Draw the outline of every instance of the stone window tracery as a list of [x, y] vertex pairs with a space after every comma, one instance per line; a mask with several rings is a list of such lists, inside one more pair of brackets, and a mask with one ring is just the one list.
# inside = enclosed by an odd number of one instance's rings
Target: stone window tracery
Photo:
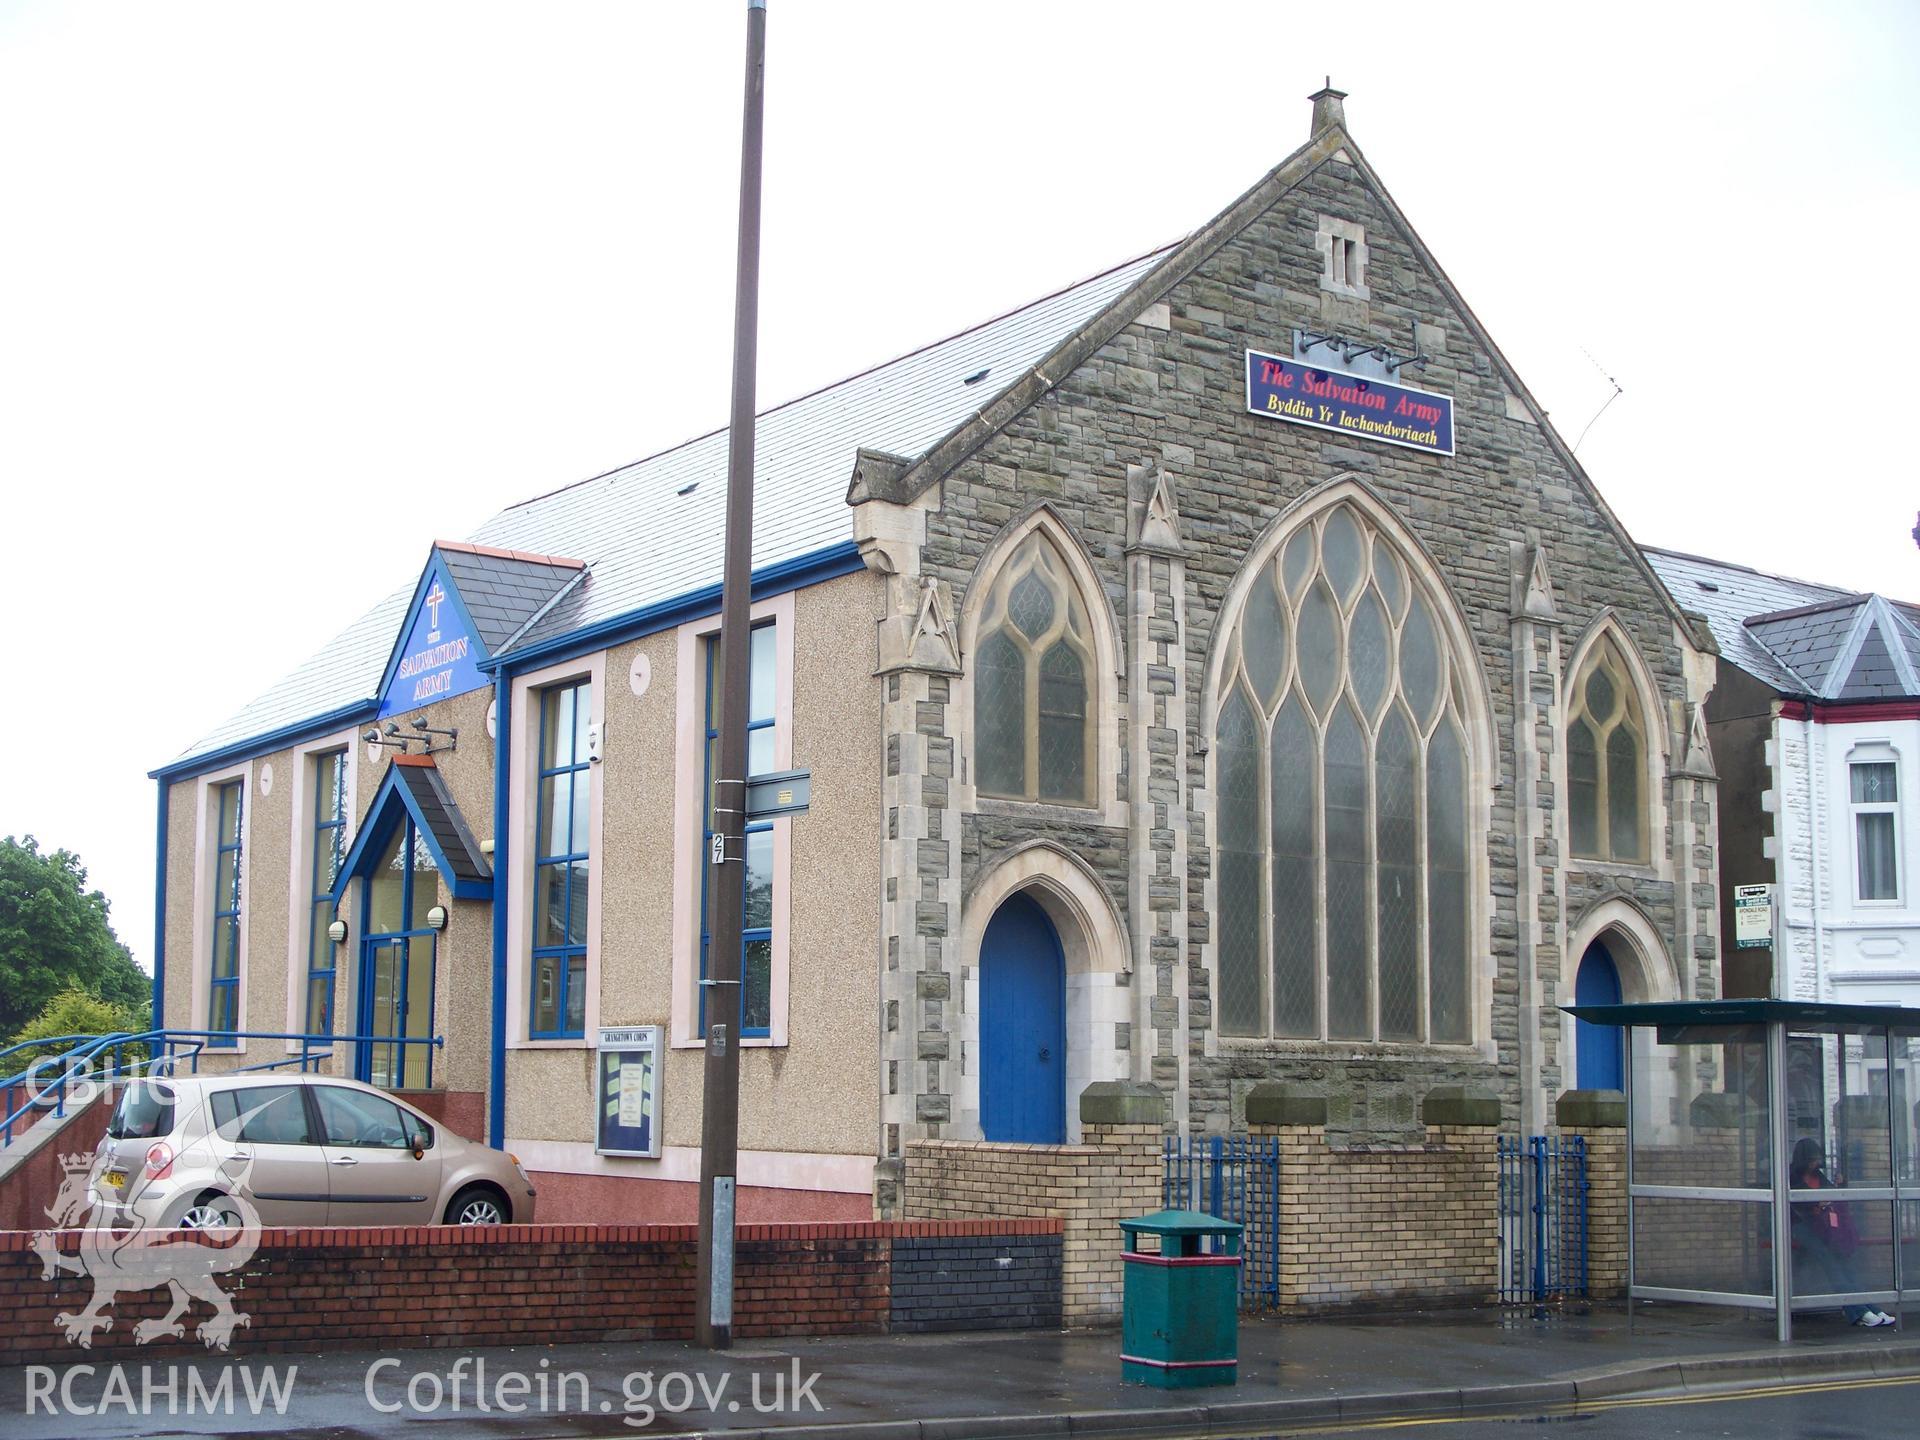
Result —
[[1218, 914], [1216, 1019], [1222, 1035], [1459, 1044], [1472, 1041], [1469, 943], [1469, 744], [1463, 690], [1467, 673], [1438, 623], [1438, 599], [1389, 538], [1350, 504], [1339, 504], [1300, 527], [1257, 567], [1240, 613], [1231, 619], [1214, 736]]
[[980, 794], [1009, 799], [1080, 805], [1091, 805], [1095, 771], [1095, 653], [1088, 611], [1066, 561], [1049, 537], [1037, 529], [1020, 542], [993, 579], [983, 606], [973, 661], [975, 778]]
[[1573, 856], [1638, 864], [1647, 860], [1647, 828], [1643, 778], [1647, 752], [1647, 730], [1625, 660], [1611, 636], [1595, 644], [1572, 689], [1567, 730], [1568, 798]]

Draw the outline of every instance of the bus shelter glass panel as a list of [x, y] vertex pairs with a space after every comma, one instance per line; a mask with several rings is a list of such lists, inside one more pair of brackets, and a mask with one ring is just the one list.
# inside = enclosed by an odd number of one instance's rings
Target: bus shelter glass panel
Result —
[[1632, 1284], [1635, 1289], [1772, 1302], [1772, 1195], [1768, 1161], [1771, 1118], [1765, 1033], [1760, 1025], [1633, 1026], [1629, 1064], [1633, 1233]]
[[1904, 1302], [1920, 1299], [1920, 1030], [1894, 1029], [1889, 1036], [1889, 1059], [1884, 1078], [1890, 1101], [1896, 1207], [1896, 1271]]
[[1891, 1077], [1886, 1031], [1876, 1028], [1789, 1028], [1785, 1040], [1793, 1296], [1796, 1306], [1819, 1296], [1828, 1307], [1851, 1295], [1850, 1319], [1866, 1311], [1865, 1300], [1890, 1298], [1895, 1282], [1894, 1140], [1889, 1108]]

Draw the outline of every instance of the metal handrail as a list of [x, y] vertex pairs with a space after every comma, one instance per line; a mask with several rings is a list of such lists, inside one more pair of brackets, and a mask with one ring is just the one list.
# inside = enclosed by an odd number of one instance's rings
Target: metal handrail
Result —
[[[17, 1074], [0, 1079], [0, 1096], [9, 1096], [16, 1088], [28, 1091], [25, 1101], [0, 1119], [0, 1150], [12, 1145], [15, 1125], [32, 1112], [51, 1110], [57, 1118], [65, 1115], [67, 1085], [77, 1078], [99, 1082], [130, 1078], [140, 1072], [172, 1074], [184, 1059], [191, 1074], [198, 1074], [202, 1052], [226, 1053], [226, 1043], [246, 1039], [276, 1040], [299, 1043], [300, 1052], [237, 1069], [234, 1073], [269, 1071], [297, 1063], [303, 1073], [333, 1056], [333, 1047], [340, 1044], [425, 1045], [444, 1049], [445, 1037], [335, 1035], [304, 1032], [217, 1031], [156, 1029], [138, 1033], [122, 1032], [90, 1036], [69, 1036], [22, 1042], [0, 1051], [0, 1059], [25, 1049], [66, 1044], [69, 1048], [36, 1061]], [[123, 1058], [128, 1048], [148, 1046], [148, 1054], [134, 1059]], [[105, 1071], [95, 1070], [93, 1062], [105, 1051], [110, 1061]], [[41, 1081], [51, 1070], [52, 1078]]]

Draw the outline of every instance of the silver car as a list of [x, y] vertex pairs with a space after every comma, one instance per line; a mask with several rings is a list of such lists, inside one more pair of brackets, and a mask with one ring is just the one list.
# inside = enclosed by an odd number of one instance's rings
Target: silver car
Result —
[[515, 1157], [461, 1138], [397, 1098], [359, 1082], [318, 1075], [237, 1074], [140, 1080], [127, 1084], [97, 1151], [91, 1177], [94, 1225], [108, 1227], [208, 1228], [243, 1224], [249, 1207], [265, 1226], [340, 1226], [532, 1223], [536, 1190]]

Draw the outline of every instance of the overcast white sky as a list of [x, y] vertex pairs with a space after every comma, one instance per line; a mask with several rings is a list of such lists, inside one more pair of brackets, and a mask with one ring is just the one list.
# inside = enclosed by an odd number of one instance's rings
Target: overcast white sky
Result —
[[[712, 429], [726, 414], [745, 3], [46, 3], [0, 0], [0, 599], [9, 622], [0, 735], [0, 829], [80, 851], [138, 957], [151, 958], [154, 784], [145, 777], [418, 570], [434, 537], [461, 538], [499, 507]], [[1636, 538], [1811, 578], [1920, 599], [1913, 450], [1920, 340], [1912, 251], [1920, 205], [1920, 6], [1909, 4], [1511, 6], [1368, 3], [771, 0], [760, 398], [773, 404], [1004, 310], [1197, 227], [1307, 138], [1310, 93], [1331, 73], [1358, 143], [1570, 442], [1622, 383], [1579, 455]]]

